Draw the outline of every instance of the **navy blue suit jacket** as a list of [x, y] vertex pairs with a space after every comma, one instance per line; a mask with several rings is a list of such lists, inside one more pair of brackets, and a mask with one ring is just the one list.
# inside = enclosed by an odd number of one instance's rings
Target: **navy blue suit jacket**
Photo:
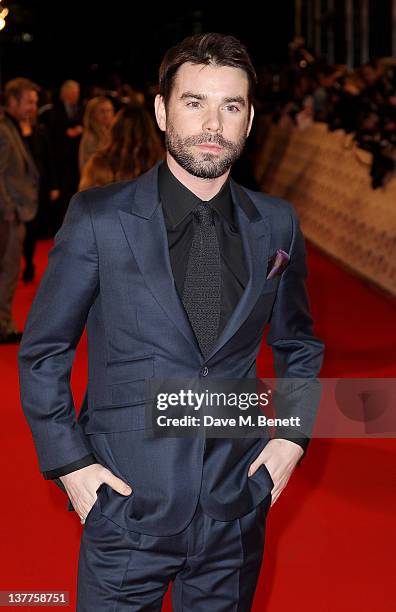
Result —
[[[204, 510], [215, 519], [230, 520], [248, 512], [270, 494], [273, 483], [267, 467], [262, 465], [252, 477], [246, 476], [249, 465], [268, 442], [268, 438], [217, 438], [216, 449], [204, 460], [205, 438], [153, 437], [145, 427], [145, 381], [150, 378], [201, 378], [204, 365], [210, 378], [255, 378], [256, 359], [265, 325], [271, 323], [267, 341], [273, 348], [277, 377], [306, 378], [316, 377], [322, 364], [323, 342], [314, 336], [305, 285], [306, 267], [304, 242], [293, 206], [287, 201], [242, 188], [231, 180], [231, 187], [249, 273], [249, 281], [242, 296], [210, 354], [203, 358], [175, 286], [171, 268], [164, 219], [158, 195], [158, 165], [137, 179], [81, 192], [73, 197], [50, 254], [48, 265], [28, 316], [19, 353], [21, 403], [32, 433], [42, 472], [71, 463], [93, 451], [99, 461], [132, 487], [133, 493], [126, 498], [104, 484], [98, 489], [102, 512], [123, 528], [153, 535], [169, 535], [181, 531], [190, 521], [200, 496]], [[77, 420], [70, 385], [70, 374], [77, 344], [86, 325], [88, 342], [88, 388]], [[290, 261], [282, 272], [266, 280], [268, 263], [278, 248], [290, 254]], [[257, 215], [250, 220], [240, 205], [240, 197], [249, 197], [257, 209]], [[304, 416], [304, 395], [301, 391], [299, 409]]]

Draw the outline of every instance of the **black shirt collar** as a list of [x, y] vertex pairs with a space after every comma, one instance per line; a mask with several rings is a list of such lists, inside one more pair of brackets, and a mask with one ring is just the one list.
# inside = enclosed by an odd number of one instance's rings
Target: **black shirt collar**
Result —
[[[172, 228], [174, 228], [187, 217], [202, 200], [181, 183], [173, 174], [170, 170], [165, 160], [160, 166], [158, 175], [159, 183], [159, 191], [161, 202], [168, 220]], [[234, 209], [230, 187], [229, 177], [220, 190], [211, 200], [206, 202], [218, 213], [226, 219], [230, 224], [234, 225]]]

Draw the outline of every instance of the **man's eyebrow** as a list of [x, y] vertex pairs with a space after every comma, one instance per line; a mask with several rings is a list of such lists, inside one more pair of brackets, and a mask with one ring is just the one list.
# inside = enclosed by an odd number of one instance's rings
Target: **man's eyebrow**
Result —
[[[191, 91], [181, 93], [180, 99], [184, 99], [191, 98], [198, 100], [206, 100], [207, 96], [203, 94], [195, 93]], [[246, 100], [241, 96], [230, 96], [232, 97], [227, 97], [222, 100], [223, 103], [228, 104], [233, 103], [237, 103], [242, 106], [246, 106]]]
[[180, 97], [180, 99], [192, 98], [200, 100], [204, 100], [207, 99], [207, 96], [203, 94], [196, 93], [189, 91], [185, 92], [183, 92]]
[[246, 106], [246, 102], [244, 98], [241, 96], [236, 96], [232, 97], [228, 97], [224, 98], [223, 102], [227, 104], [234, 103], [238, 103], [242, 106]]

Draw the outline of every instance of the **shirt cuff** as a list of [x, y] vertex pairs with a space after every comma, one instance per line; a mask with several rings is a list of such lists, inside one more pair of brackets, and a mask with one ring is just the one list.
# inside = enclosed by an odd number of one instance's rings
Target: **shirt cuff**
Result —
[[91, 453], [78, 460], [63, 466], [47, 471], [41, 472], [46, 480], [54, 479], [72, 472], [97, 462], [96, 457]]

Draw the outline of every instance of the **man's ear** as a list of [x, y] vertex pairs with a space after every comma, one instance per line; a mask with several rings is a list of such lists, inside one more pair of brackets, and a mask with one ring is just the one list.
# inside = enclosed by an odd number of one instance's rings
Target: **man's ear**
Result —
[[247, 131], [247, 136], [248, 136], [251, 130], [252, 125], [254, 117], [254, 109], [253, 105], [251, 105], [250, 110], [250, 114], [248, 126]]
[[155, 107], [155, 114], [158, 125], [161, 131], [166, 131], [166, 116], [165, 103], [163, 98], [160, 94], [156, 94], [154, 105]]

